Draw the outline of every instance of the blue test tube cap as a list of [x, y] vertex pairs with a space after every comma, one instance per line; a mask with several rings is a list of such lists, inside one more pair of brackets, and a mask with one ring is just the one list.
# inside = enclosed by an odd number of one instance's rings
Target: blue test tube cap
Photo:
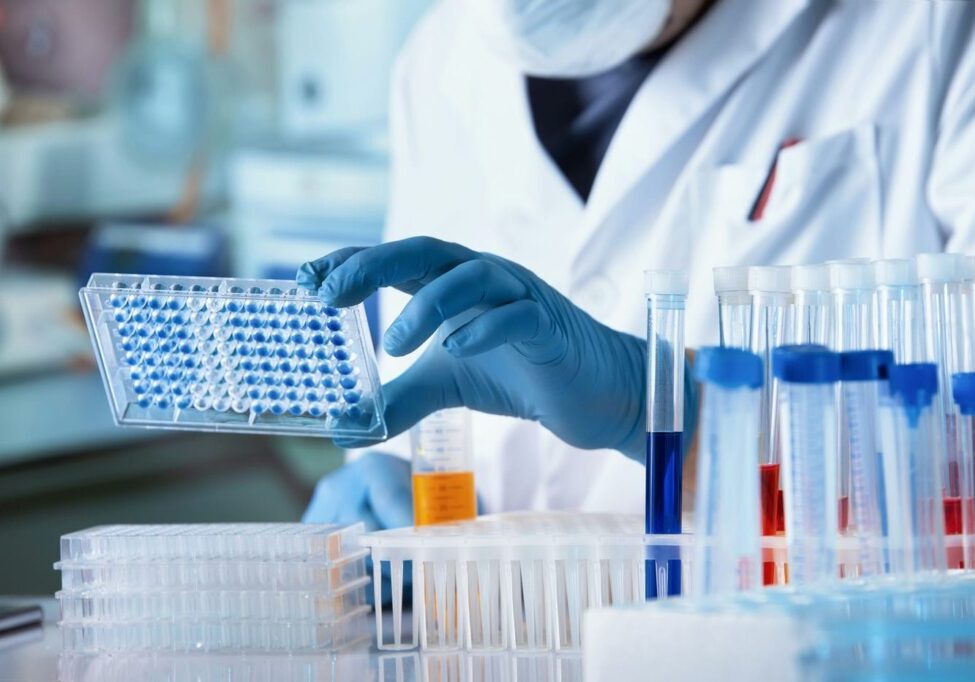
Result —
[[899, 398], [903, 407], [917, 409], [928, 407], [932, 404], [934, 397], [938, 392], [938, 369], [935, 363], [911, 363], [909, 364], [896, 364], [890, 367], [889, 373], [890, 389], [892, 394]]
[[892, 351], [886, 350], [855, 350], [840, 353], [841, 373], [841, 381], [884, 381], [889, 379], [889, 369], [895, 362]]
[[758, 355], [741, 349], [724, 347], [706, 347], [698, 350], [694, 365], [694, 375], [696, 380], [702, 383], [710, 383], [729, 389], [743, 388], [756, 389], [763, 385], [763, 361]]
[[953, 397], [958, 406], [961, 413], [966, 416], [975, 416], [975, 372], [966, 372], [962, 373], [957, 373], [952, 376], [952, 383]]
[[788, 383], [809, 384], [826, 384], [838, 382], [841, 376], [841, 365], [840, 354], [829, 350], [821, 345], [808, 344], [780, 346], [774, 349], [772, 355], [772, 367], [775, 378]]

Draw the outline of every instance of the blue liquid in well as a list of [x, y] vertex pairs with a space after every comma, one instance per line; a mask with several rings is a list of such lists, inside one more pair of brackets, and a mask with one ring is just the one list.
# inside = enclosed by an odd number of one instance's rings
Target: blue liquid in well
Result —
[[[679, 534], [681, 530], [681, 505], [683, 446], [683, 432], [652, 432], [647, 434], [646, 451], [646, 532], [650, 534]], [[681, 570], [678, 547], [654, 550], [655, 558], [646, 560], [646, 596], [648, 600], [658, 598], [657, 571], [657, 561], [667, 561], [667, 594], [672, 597], [681, 593]]]

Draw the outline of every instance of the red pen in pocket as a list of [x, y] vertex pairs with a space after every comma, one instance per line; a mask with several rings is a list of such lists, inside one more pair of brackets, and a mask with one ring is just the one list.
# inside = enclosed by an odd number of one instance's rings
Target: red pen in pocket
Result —
[[764, 183], [749, 212], [748, 219], [751, 223], [759, 221], [763, 218], [765, 210], [771, 196], [775, 181], [779, 153], [784, 149], [791, 147], [801, 142], [803, 139], [796, 137], [791, 137], [782, 142], [777, 150]]

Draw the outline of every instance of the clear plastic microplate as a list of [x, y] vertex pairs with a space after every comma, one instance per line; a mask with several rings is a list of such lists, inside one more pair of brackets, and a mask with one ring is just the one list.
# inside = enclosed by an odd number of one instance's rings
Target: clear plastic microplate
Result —
[[313, 292], [296, 287], [292, 281], [192, 278], [111, 274], [94, 274], [79, 294], [115, 421], [120, 425], [204, 431], [278, 433], [379, 440], [385, 437], [384, 407], [371, 339], [362, 306], [335, 309], [322, 303]]
[[129, 592], [152, 590], [310, 590], [326, 592], [340, 589], [365, 577], [364, 559], [368, 552], [357, 542], [365, 526], [360, 523], [347, 526], [322, 524], [217, 524], [102, 526], [64, 535], [61, 541], [61, 559], [54, 567], [62, 572], [62, 590], [74, 592], [106, 591]]
[[62, 591], [55, 593], [61, 607], [62, 623], [99, 623], [125, 621], [183, 619], [188, 620], [336, 620], [367, 605], [367, 590], [370, 580], [364, 576], [334, 591], [280, 590], [162, 590], [138, 592], [103, 591]]
[[[693, 536], [685, 535], [644, 536], [642, 516], [556, 513], [491, 515], [467, 522], [383, 531], [363, 535], [363, 543], [371, 548], [377, 601], [382, 574], [391, 576], [393, 618], [391, 631], [377, 616], [377, 641], [380, 649], [466, 650], [571, 651], [580, 649], [582, 612], [590, 607], [642, 603], [645, 597], [645, 564], [658, 554], [679, 555], [683, 584], [691, 586]], [[412, 635], [407, 639], [402, 602], [406, 575], [412, 576]], [[765, 538], [775, 554], [781, 569], [784, 545], [779, 538]]]
[[342, 525], [294, 523], [232, 523], [228, 524], [163, 524], [99, 526], [66, 534], [61, 537], [61, 560], [82, 562], [99, 561], [174, 560], [231, 560], [236, 559], [259, 560], [296, 560], [301, 559], [338, 560], [360, 552], [359, 537], [364, 529], [364, 524]]
[[65, 652], [122, 652], [157, 651], [188, 652], [253, 651], [257, 652], [274, 651], [289, 652], [335, 650], [351, 646], [366, 639], [370, 633], [366, 616], [372, 607], [363, 606], [339, 619], [305, 620], [220, 619], [206, 620], [136, 620], [89, 623], [59, 623]]

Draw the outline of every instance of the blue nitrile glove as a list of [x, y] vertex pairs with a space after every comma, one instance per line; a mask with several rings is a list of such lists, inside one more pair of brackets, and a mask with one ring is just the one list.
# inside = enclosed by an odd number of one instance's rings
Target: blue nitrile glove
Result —
[[645, 341], [602, 325], [524, 267], [494, 255], [475, 252], [463, 246], [421, 236], [370, 248], [346, 248], [300, 267], [297, 278], [299, 285], [318, 291], [324, 302], [342, 307], [359, 303], [380, 287], [392, 286], [414, 296], [386, 332], [382, 343], [389, 354], [398, 357], [412, 351], [437, 332], [437, 338], [405, 373], [384, 387], [387, 408], [385, 415], [390, 438], [437, 410], [461, 405], [484, 412], [536, 420], [568, 444], [582, 448], [613, 448], [642, 463], [645, 459]]
[[[301, 521], [308, 523], [329, 523], [346, 524], [363, 521], [367, 531], [407, 526], [413, 523], [410, 462], [391, 455], [375, 452], [368, 452], [359, 458], [346, 464], [336, 471], [320, 480]], [[387, 567], [383, 570], [381, 590], [383, 603], [391, 602], [390, 575]], [[404, 589], [408, 591], [411, 586], [412, 573], [408, 571], [404, 573]], [[370, 590], [367, 598], [372, 604], [373, 594]]]

